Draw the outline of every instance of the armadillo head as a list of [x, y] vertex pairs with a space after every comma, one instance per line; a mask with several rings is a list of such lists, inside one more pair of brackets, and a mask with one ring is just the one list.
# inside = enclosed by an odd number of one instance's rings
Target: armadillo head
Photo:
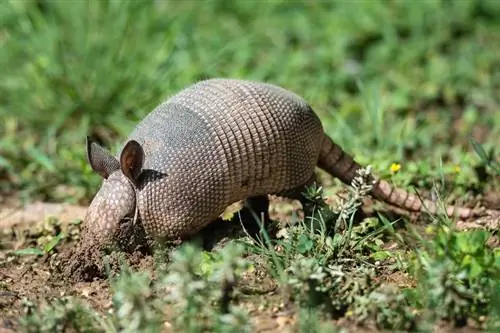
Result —
[[119, 161], [106, 150], [96, 143], [89, 137], [87, 137], [87, 155], [91, 168], [102, 177], [103, 181], [100, 189], [92, 201], [88, 209], [84, 219], [85, 237], [90, 237], [92, 241], [102, 246], [106, 246], [113, 242], [121, 222], [127, 218], [133, 219], [136, 212], [136, 186], [141, 172], [144, 159], [144, 152], [140, 144], [133, 140], [129, 141], [123, 149]]

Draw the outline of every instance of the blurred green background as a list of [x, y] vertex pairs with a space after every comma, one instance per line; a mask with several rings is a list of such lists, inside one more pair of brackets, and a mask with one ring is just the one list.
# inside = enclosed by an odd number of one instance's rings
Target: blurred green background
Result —
[[27, 199], [88, 202], [101, 180], [87, 166], [85, 155], [85, 135], [92, 135], [113, 150], [143, 116], [168, 96], [200, 79], [222, 76], [268, 81], [292, 90], [306, 98], [323, 119], [327, 132], [361, 163], [372, 164], [378, 174], [389, 177], [391, 163], [399, 163], [402, 170], [391, 178], [398, 184], [428, 186], [444, 172], [455, 188], [467, 190], [479, 181], [475, 169], [480, 160], [468, 141], [469, 136], [475, 137], [487, 150], [500, 144], [500, 1], [374, 1], [193, 1], [62, 1], [4, 0], [0, 4], [0, 192], [15, 191]]

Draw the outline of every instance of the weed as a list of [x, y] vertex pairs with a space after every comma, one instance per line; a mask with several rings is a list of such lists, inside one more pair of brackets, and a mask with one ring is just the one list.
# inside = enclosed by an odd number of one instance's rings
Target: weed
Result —
[[77, 228], [81, 221], [79, 220], [73, 221], [67, 225], [63, 226], [59, 220], [53, 217], [49, 217], [35, 228], [24, 230], [21, 237], [23, 238], [22, 243], [36, 243], [31, 247], [27, 247], [13, 251], [13, 254], [18, 256], [27, 255], [33, 255], [42, 256], [46, 254], [52, 254], [57, 247], [61, 246], [61, 244], [78, 238], [78, 232]]
[[360, 322], [373, 319], [380, 328], [387, 329], [411, 331], [415, 330], [417, 326], [418, 314], [411, 301], [413, 296], [411, 289], [401, 290], [393, 284], [388, 284], [379, 286], [366, 295], [358, 295], [353, 303], [353, 310], [350, 314], [355, 321]]
[[95, 332], [99, 331], [99, 320], [96, 313], [88, 307], [82, 304], [77, 300], [71, 297], [65, 297], [55, 300], [52, 304], [42, 311], [37, 311], [33, 303], [24, 299], [24, 304], [27, 315], [21, 319], [21, 324], [25, 332], [64, 332], [70, 329], [81, 332]]
[[495, 154], [495, 147], [491, 147], [491, 148], [487, 153], [482, 145], [478, 143], [474, 138], [470, 138], [470, 142], [478, 156], [480, 157], [481, 161], [480, 165], [476, 167], [477, 172], [484, 178], [484, 175], [489, 172], [494, 176], [500, 176], [500, 165]]
[[346, 333], [347, 331], [338, 327], [331, 323], [322, 321], [322, 317], [318, 311], [313, 309], [307, 308], [300, 308], [299, 315], [297, 327], [297, 331], [301, 333]]
[[[168, 300], [177, 307], [173, 326], [178, 330], [185, 332], [198, 332], [215, 330], [222, 332], [248, 332], [250, 328], [245, 314], [240, 310], [231, 306], [232, 291], [236, 284], [237, 276], [246, 269], [248, 263], [239, 257], [242, 252], [242, 247], [234, 244], [225, 247], [220, 251], [220, 259], [213, 261], [213, 267], [206, 269], [207, 264], [203, 265], [201, 251], [193, 245], [187, 244], [179, 249], [173, 256], [173, 261], [162, 283], [170, 289]], [[218, 303], [218, 311], [211, 307], [207, 307], [207, 302], [213, 302]], [[203, 278], [203, 273], [200, 269], [204, 267], [204, 274], [209, 274], [209, 278]]]
[[113, 294], [113, 315], [112, 319], [114, 330], [118, 332], [160, 332], [164, 321], [164, 303], [158, 295], [154, 295], [156, 289], [152, 284], [151, 278], [147, 272], [132, 272], [125, 264], [121, 270], [120, 276], [112, 281], [111, 286]]
[[491, 236], [489, 232], [482, 230], [456, 231], [451, 224], [442, 223], [428, 231], [432, 234], [431, 240], [427, 241], [421, 238], [421, 249], [415, 249], [416, 259], [412, 270], [419, 282], [418, 292], [420, 296], [420, 306], [430, 311], [426, 314], [431, 316], [430, 320], [446, 319], [451, 320], [458, 326], [466, 325], [468, 318], [481, 322], [495, 304], [493, 298], [500, 282], [500, 252], [490, 249], [487, 243]]

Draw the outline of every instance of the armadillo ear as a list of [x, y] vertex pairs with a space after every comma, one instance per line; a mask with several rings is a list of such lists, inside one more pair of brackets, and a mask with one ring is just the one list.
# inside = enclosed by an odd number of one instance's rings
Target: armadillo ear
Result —
[[142, 146], [138, 142], [134, 140], [129, 140], [123, 149], [120, 157], [120, 161], [121, 169], [124, 175], [128, 178], [135, 184], [137, 184], [137, 180], [142, 171], [144, 160], [144, 152]]
[[119, 169], [120, 165], [117, 159], [110, 154], [107, 150], [102, 147], [90, 137], [86, 136], [86, 141], [87, 159], [92, 169], [102, 177], [106, 179], [113, 172]]

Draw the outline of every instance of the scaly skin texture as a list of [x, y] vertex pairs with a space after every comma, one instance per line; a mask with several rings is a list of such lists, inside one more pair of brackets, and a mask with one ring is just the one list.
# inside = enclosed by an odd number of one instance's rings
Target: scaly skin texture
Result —
[[[100, 243], [111, 241], [120, 221], [125, 217], [139, 216], [146, 232], [155, 238], [176, 239], [192, 235], [218, 217], [230, 204], [243, 199], [256, 199], [268, 194], [296, 197], [297, 191], [313, 181], [315, 168], [320, 167], [347, 184], [351, 182], [360, 166], [325, 134], [319, 119], [305, 100], [291, 92], [270, 84], [231, 79], [210, 79], [192, 85], [161, 104], [141, 121], [127, 139], [119, 154], [115, 158], [89, 139], [88, 156], [93, 169], [104, 178], [103, 185], [91, 204], [85, 219], [86, 232]], [[399, 189], [393, 189], [387, 181], [379, 180], [372, 191], [375, 198], [411, 211], [420, 211], [423, 204], [431, 213], [437, 210], [436, 204], [428, 201], [421, 202], [416, 196]], [[478, 213], [470, 209], [449, 206], [447, 211], [450, 215], [457, 213], [460, 218], [467, 218]]]

